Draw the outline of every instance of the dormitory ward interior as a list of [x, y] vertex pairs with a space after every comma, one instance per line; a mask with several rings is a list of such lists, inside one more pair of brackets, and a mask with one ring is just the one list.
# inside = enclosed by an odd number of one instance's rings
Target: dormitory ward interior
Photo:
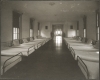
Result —
[[37, 1], [17, 0], [19, 1], [11, 0], [2, 0], [0, 3], [1, 10], [0, 15], [1, 13], [1, 19], [0, 28], [1, 32], [0, 34], [1, 38], [0, 39], [1, 40], [0, 47], [1, 45], [0, 52], [0, 80], [6, 79], [7, 80], [15, 79], [22, 80], [75, 80], [99, 80], [99, 37], [100, 15], [100, 1], [98, 0], [82, 0], [70, 0], [72, 1], [66, 0], [59, 0]]

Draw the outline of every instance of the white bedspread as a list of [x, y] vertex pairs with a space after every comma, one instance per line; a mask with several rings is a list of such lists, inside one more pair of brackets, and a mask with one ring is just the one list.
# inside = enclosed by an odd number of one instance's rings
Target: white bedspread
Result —
[[[3, 66], [4, 62], [11, 57], [13, 56], [1, 56], [1, 66]], [[12, 62], [17, 59], [21, 57], [19, 56], [17, 56], [12, 58], [8, 61], [7, 62], [5, 65], [7, 65], [11, 62]]]
[[94, 50], [92, 51], [97, 50], [99, 50], [92, 47], [94, 46], [70, 46], [75, 50], [80, 50], [84, 51], [85, 50], [87, 51], [92, 50], [90, 51]]
[[98, 61], [99, 61], [99, 55], [100, 54], [96, 53], [100, 51], [92, 52], [88, 52], [87, 50], [87, 52], [75, 50], [75, 60], [77, 60], [77, 56], [78, 56], [83, 59], [85, 60]]

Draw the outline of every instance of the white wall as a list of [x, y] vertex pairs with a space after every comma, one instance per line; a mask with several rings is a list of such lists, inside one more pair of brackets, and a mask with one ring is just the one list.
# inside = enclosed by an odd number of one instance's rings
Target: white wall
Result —
[[75, 37], [77, 33], [76, 34], [77, 28], [77, 21], [73, 22], [72, 22], [74, 35]]
[[22, 17], [22, 38], [28, 38], [29, 37], [29, 33], [30, 31], [29, 32], [30, 28], [30, 19], [27, 15], [23, 14]]
[[65, 32], [65, 37], [68, 37], [68, 22], [65, 22], [63, 28], [64, 34]]
[[[50, 22], [41, 22], [40, 27], [40, 34], [41, 32], [40, 36], [50, 38], [51, 36], [52, 27]], [[45, 26], [48, 26], [48, 29], [45, 29]]]
[[65, 33], [65, 37], [67, 37], [67, 24], [66, 22], [63, 26], [63, 32]]
[[[6, 4], [3, 4], [1, 10], [1, 42], [13, 41], [12, 40], [13, 32], [12, 27], [13, 29], [13, 15], [12, 12], [13, 14], [13, 9], [11, 8], [12, 7]], [[23, 14], [22, 17], [22, 38], [28, 38], [29, 36], [30, 23], [30, 19], [27, 15]]]
[[[66, 34], [66, 37], [71, 37], [76, 36], [76, 22], [65, 22], [64, 27], [65, 30], [64, 30]], [[70, 26], [73, 25], [73, 29], [70, 29]]]
[[[87, 34], [86, 32], [87, 38], [91, 39], [96, 40], [96, 13], [94, 12], [92, 13], [90, 13], [86, 15], [87, 17], [87, 25], [86, 23], [87, 27], [86, 30], [87, 28]], [[82, 16], [79, 20], [79, 36], [83, 37], [83, 21]]]
[[11, 41], [12, 39], [12, 10], [10, 6], [7, 6], [7, 4], [3, 5], [2, 4], [1, 11], [1, 42]]
[[83, 20], [82, 16], [79, 20], [79, 36], [82, 37], [83, 37]]

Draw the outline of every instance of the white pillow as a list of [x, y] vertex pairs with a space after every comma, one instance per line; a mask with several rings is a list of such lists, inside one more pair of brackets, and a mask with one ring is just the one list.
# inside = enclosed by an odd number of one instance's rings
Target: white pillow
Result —
[[19, 40], [13, 40], [13, 46], [19, 46], [20, 44], [19, 45]]
[[28, 43], [28, 41], [25, 37], [23, 40], [24, 43]]

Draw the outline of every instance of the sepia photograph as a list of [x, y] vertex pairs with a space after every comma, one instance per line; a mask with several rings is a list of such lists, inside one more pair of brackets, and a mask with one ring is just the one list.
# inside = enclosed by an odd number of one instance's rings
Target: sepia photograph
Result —
[[99, 37], [100, 15], [100, 0], [1, 0], [0, 3], [0, 56], [0, 80], [52, 80], [99, 80]]

